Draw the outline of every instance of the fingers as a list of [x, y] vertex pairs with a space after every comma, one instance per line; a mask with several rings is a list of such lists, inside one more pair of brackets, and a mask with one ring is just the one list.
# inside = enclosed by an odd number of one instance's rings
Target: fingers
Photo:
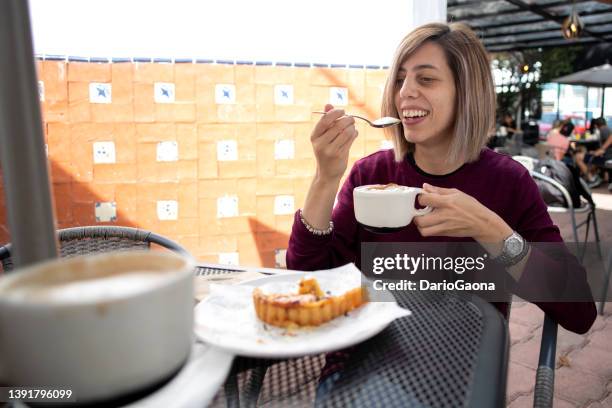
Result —
[[[328, 128], [325, 132], [318, 137], [313, 139], [313, 143], [326, 145], [330, 144], [336, 140], [344, 132], [352, 134], [354, 130], [354, 125], [355, 121], [353, 117], [347, 116], [343, 116], [335, 121], [332, 126]], [[340, 145], [344, 142], [343, 138], [340, 138], [342, 142], [337, 144]]]
[[344, 151], [350, 150], [350, 148], [358, 136], [358, 130], [355, 130], [355, 131], [352, 137], [348, 138], [347, 139], [345, 143], [339, 147], [339, 150], [342, 152], [346, 152]]
[[433, 193], [437, 193], [443, 195], [448, 195], [453, 194], [458, 192], [458, 190], [453, 188], [451, 189], [439, 187], [434, 186], [427, 183], [423, 183], [423, 189], [428, 192]]
[[354, 120], [352, 117], [353, 121], [348, 126], [344, 127], [340, 133], [330, 142], [330, 148], [337, 150], [344, 146], [348, 142], [350, 142], [357, 131], [354, 124]]
[[[317, 123], [312, 133], [311, 140], [313, 140], [322, 135], [333, 126], [336, 125], [335, 121], [341, 118], [345, 115], [344, 109], [333, 109], [332, 105], [327, 104], [325, 107], [327, 113], [321, 117], [321, 119]], [[327, 109], [331, 107], [328, 111]]]
[[437, 225], [422, 228], [418, 228], [419, 232], [423, 237], [434, 236], [450, 236], [447, 232], [445, 226], [444, 228], [444, 224], [435, 224]]
[[423, 237], [436, 236], [459, 237], [465, 236], [465, 232], [456, 226], [454, 227], [448, 222], [443, 222], [430, 226], [426, 227], [418, 228], [419, 232]]
[[446, 206], [448, 200], [446, 196], [439, 194], [431, 192], [426, 192], [418, 195], [418, 201], [421, 206], [429, 206], [433, 208], [437, 208]]
[[355, 119], [350, 116], [346, 116], [344, 110], [340, 109], [334, 109], [331, 104], [326, 104], [324, 108], [326, 113], [319, 121], [316, 125], [311, 135], [311, 141], [318, 161], [335, 160], [334, 158], [341, 158], [348, 154], [351, 146], [358, 134], [355, 128]]
[[422, 236], [453, 236], [451, 230], [451, 226], [455, 224], [449, 219], [447, 210], [438, 208], [432, 212], [423, 216], [414, 217], [413, 221]]
[[442, 223], [446, 220], [445, 215], [443, 210], [438, 209], [426, 215], [422, 216], [413, 217], [413, 221], [419, 229], [433, 226]]

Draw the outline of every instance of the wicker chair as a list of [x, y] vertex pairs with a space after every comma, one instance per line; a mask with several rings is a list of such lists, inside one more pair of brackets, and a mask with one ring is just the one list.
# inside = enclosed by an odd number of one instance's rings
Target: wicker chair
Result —
[[[72, 257], [78, 255], [137, 249], [150, 249], [152, 244], [166, 248], [187, 257], [191, 257], [188, 251], [173, 241], [169, 239], [149, 231], [128, 227], [104, 226], [85, 226], [58, 230], [58, 238], [60, 245], [61, 257]], [[0, 260], [5, 271], [13, 270], [13, 265], [10, 252], [11, 243], [0, 247]]]

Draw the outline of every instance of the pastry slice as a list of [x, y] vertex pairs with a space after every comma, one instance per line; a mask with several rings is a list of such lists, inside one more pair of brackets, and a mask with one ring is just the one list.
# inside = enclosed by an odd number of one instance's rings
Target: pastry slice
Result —
[[303, 326], [318, 326], [361, 306], [368, 301], [365, 290], [361, 287], [354, 288], [339, 296], [325, 295], [314, 277], [300, 279], [298, 294], [264, 294], [261, 289], [255, 288], [253, 292], [253, 299], [256, 313], [259, 319], [269, 324], [282, 327]]

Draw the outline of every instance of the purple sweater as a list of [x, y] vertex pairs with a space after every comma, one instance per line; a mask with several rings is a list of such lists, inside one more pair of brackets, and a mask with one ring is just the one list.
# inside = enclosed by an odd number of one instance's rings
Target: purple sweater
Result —
[[[392, 150], [380, 151], [359, 160], [353, 167], [339, 192], [332, 216], [334, 227], [332, 234], [324, 236], [314, 235], [305, 228], [296, 212], [287, 254], [287, 266], [291, 269], [308, 271], [331, 268], [353, 262], [360, 266], [360, 254], [361, 242], [445, 242], [458, 241], [473, 242], [472, 238], [434, 237], [422, 237], [413, 222], [399, 232], [388, 234], [374, 234], [362, 228], [355, 219], [352, 192], [355, 187], [362, 185], [396, 183], [402, 185], [421, 187], [424, 182], [440, 187], [458, 189], [471, 196], [503, 218], [510, 227], [530, 242], [562, 242], [558, 227], [553, 224], [535, 183], [526, 169], [520, 164], [509, 157], [484, 148], [477, 161], [466, 164], [450, 174], [439, 176], [427, 174], [416, 166], [410, 154], [400, 163], [395, 162]], [[593, 302], [546, 302], [536, 304], [566, 329], [580, 334], [588, 331], [596, 317], [596, 310]], [[558, 282], [559, 287], [586, 287], [586, 273], [577, 261], [573, 268], [567, 268], [533, 249], [527, 264], [536, 261], [547, 270], [564, 272], [555, 276], [554, 282]], [[550, 284], [544, 273], [536, 273], [533, 268], [526, 268], [517, 285], [526, 288]], [[508, 316], [508, 303], [493, 303], [504, 316]]]

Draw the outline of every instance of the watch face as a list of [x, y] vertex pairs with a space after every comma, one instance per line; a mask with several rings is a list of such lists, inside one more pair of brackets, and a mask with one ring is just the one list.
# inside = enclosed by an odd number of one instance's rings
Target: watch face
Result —
[[521, 239], [520, 238], [515, 236], [511, 236], [506, 242], [506, 247], [507, 251], [510, 256], [515, 256], [521, 253], [523, 243]]

